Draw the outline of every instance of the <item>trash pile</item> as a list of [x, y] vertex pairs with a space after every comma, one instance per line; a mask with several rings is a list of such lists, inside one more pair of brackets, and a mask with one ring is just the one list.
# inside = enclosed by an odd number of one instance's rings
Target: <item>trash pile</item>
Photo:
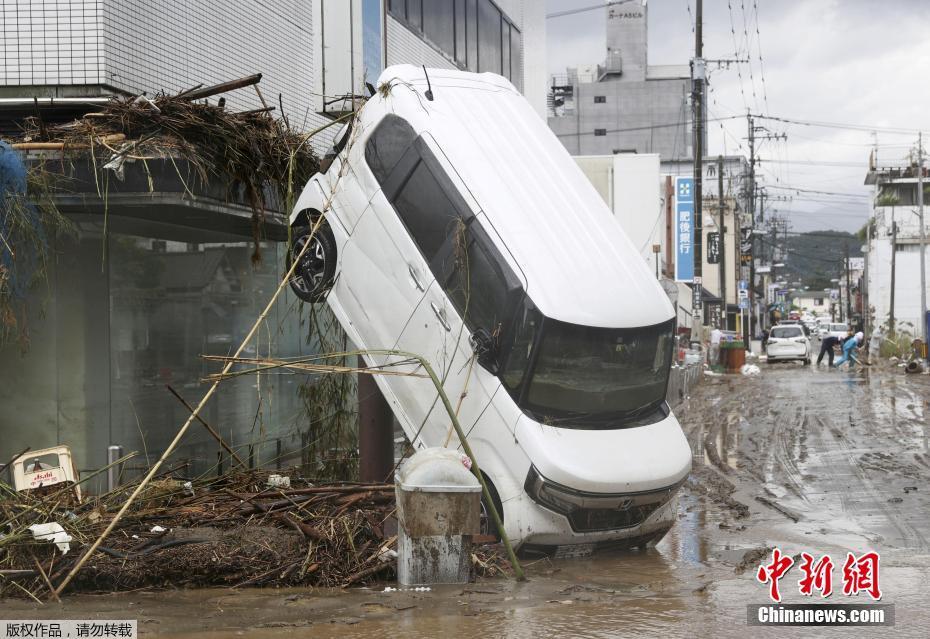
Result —
[[[107, 592], [145, 588], [275, 586], [343, 587], [393, 578], [396, 565], [395, 491], [392, 484], [366, 484], [344, 483], [315, 485], [294, 471], [269, 476], [267, 471], [249, 470], [196, 481], [165, 478], [151, 481], [68, 587], [68, 591]], [[15, 491], [0, 481], [0, 596], [47, 598], [106, 527], [138, 483], [74, 504], [73, 486], [53, 487], [42, 494]], [[496, 546], [477, 547], [471, 558], [477, 576], [506, 575], [510, 566]]]

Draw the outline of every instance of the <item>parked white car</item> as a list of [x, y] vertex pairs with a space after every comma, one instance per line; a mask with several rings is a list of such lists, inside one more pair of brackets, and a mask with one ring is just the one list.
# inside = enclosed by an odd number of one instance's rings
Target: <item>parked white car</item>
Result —
[[[305, 300], [325, 299], [356, 346], [363, 350], [396, 349], [421, 354], [445, 377], [444, 390], [454, 402], [463, 397], [458, 416], [502, 510], [506, 532], [517, 544], [551, 549], [560, 545], [605, 543], [642, 546], [662, 538], [677, 518], [677, 491], [691, 470], [691, 449], [665, 398], [674, 344], [675, 313], [665, 293], [606, 205], [552, 132], [517, 90], [501, 76], [395, 65], [382, 72], [378, 90], [361, 109], [353, 129], [340, 135], [333, 166], [307, 183], [292, 216], [295, 251], [308, 242], [307, 228], [334, 192], [323, 233], [313, 238], [292, 287]], [[444, 445], [451, 424], [430, 381], [410, 376], [376, 376], [377, 383], [416, 448]], [[398, 358], [369, 355], [367, 364], [380, 367]]]
[[830, 323], [826, 325], [826, 329], [822, 337], [825, 338], [829, 336], [834, 336], [842, 339], [847, 337], [849, 333], [849, 328], [847, 324], [843, 323]]
[[811, 348], [810, 341], [800, 324], [778, 324], [771, 329], [766, 347], [767, 362], [790, 360], [800, 360], [807, 364], [811, 363]]

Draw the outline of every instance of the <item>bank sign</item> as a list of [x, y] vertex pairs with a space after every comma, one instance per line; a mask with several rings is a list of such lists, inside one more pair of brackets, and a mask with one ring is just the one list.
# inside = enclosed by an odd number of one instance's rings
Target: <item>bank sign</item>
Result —
[[692, 282], [694, 277], [694, 192], [693, 177], [676, 177], [675, 184], [675, 225], [673, 234], [676, 248], [675, 273], [675, 280], [685, 282]]

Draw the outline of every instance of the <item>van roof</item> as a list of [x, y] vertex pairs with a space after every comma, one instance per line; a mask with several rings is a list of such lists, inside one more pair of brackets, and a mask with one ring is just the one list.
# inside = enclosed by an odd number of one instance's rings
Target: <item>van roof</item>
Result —
[[[388, 67], [379, 78], [379, 90], [362, 111], [362, 126], [391, 112], [405, 118], [418, 133], [429, 133], [460, 177], [503, 243], [502, 254], [509, 252], [515, 268], [524, 275], [529, 296], [546, 316], [581, 325], [619, 328], [652, 325], [671, 319], [675, 312], [665, 292], [606, 204], [546, 124], [513, 85], [501, 76], [439, 69], [427, 69], [435, 100], [424, 99], [427, 82], [422, 68], [406, 65]], [[660, 220], [662, 210], [643, 210], [641, 215]], [[387, 82], [391, 90], [380, 89]]]

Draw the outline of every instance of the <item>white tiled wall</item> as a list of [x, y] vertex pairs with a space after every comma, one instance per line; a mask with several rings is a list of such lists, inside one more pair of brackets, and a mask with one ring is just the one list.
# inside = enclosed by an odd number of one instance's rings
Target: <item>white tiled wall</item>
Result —
[[386, 18], [386, 66], [398, 64], [407, 64], [424, 65], [430, 68], [444, 68], [453, 69], [457, 68], [447, 57], [428, 44], [389, 14]]
[[101, 26], [102, 0], [73, 0], [69, 2], [52, 0], [3, 0], [0, 14], [0, 86], [69, 84], [74, 85], [90, 85], [99, 83], [102, 75], [103, 59]]
[[[312, 10], [309, 0], [123, 0], [2, 0], [2, 64], [0, 68], [0, 86], [104, 85], [127, 92], [175, 92], [201, 83], [209, 85], [260, 72], [264, 74], [260, 87], [267, 102], [279, 108], [279, 96], [292, 125], [307, 130], [326, 121], [315, 113], [313, 86]], [[256, 92], [250, 88], [226, 94], [227, 104], [235, 110], [261, 107]]]
[[[281, 93], [285, 112], [292, 120], [301, 121], [311, 105], [312, 69], [312, 31], [310, 2], [298, 0], [232, 0], [205, 2], [194, 0], [102, 0], [105, 68], [105, 83], [126, 91], [155, 90], [178, 91], [201, 83], [208, 85], [260, 72], [264, 74], [260, 87], [267, 102], [277, 105]], [[228, 94], [227, 101], [232, 108], [255, 108], [260, 105], [253, 89], [245, 89]]]

